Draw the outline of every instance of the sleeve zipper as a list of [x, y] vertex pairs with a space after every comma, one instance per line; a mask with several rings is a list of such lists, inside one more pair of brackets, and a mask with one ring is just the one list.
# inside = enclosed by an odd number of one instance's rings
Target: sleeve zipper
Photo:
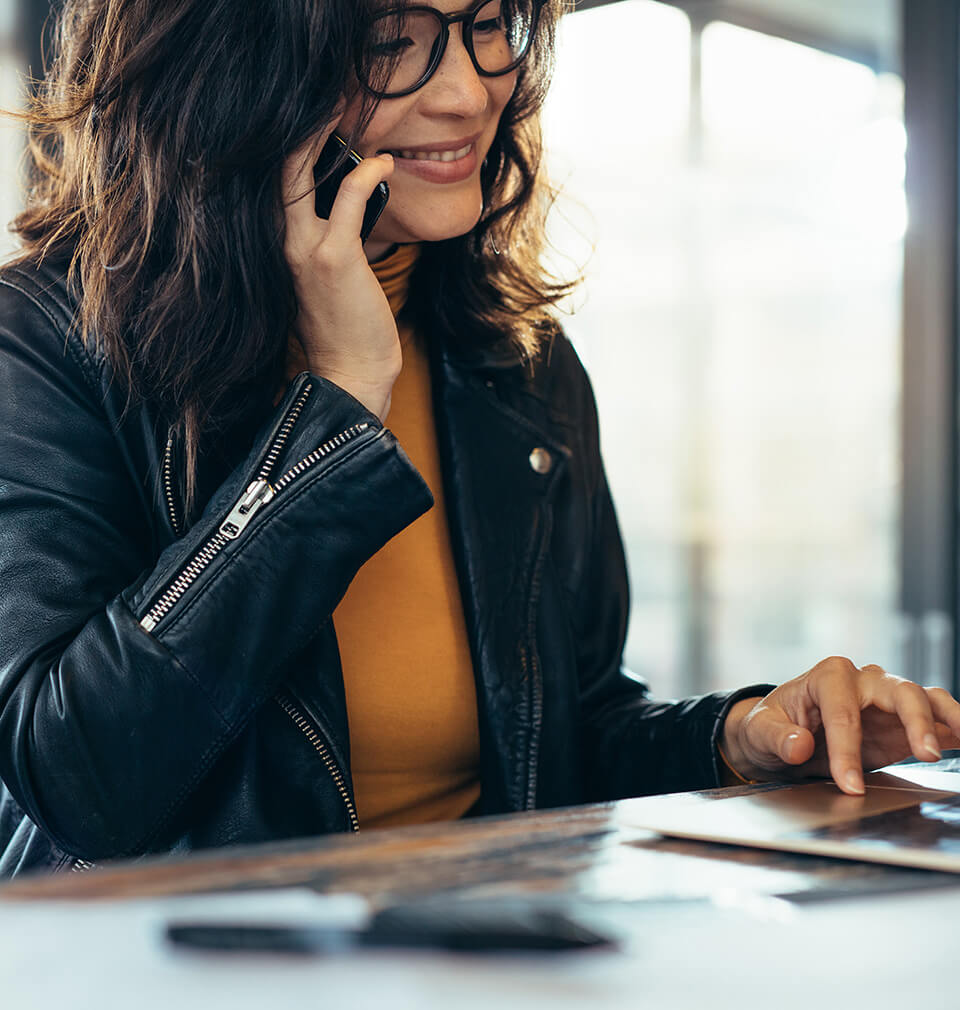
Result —
[[159, 595], [140, 622], [145, 631], [152, 632], [173, 609], [189, 588], [229, 542], [239, 538], [260, 509], [321, 460], [370, 428], [368, 421], [352, 426], [324, 443], [289, 469], [272, 484], [269, 479], [280, 455], [293, 430], [313, 389], [313, 383], [307, 382], [286, 415], [276, 436], [264, 457], [257, 477], [235, 503], [217, 530]]

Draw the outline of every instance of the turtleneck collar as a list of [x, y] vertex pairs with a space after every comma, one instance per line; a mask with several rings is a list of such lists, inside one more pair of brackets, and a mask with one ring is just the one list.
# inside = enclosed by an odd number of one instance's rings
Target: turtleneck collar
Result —
[[406, 302], [409, 289], [410, 279], [420, 252], [419, 243], [397, 245], [388, 255], [370, 265], [388, 299], [392, 312], [396, 318]]

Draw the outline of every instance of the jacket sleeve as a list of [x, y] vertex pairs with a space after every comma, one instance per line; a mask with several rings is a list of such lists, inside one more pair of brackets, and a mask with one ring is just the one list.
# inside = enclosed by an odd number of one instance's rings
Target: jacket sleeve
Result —
[[740, 698], [766, 695], [773, 685], [754, 685], [737, 691], [712, 693], [676, 701], [652, 699], [647, 682], [621, 666], [629, 612], [628, 578], [621, 536], [600, 453], [596, 406], [589, 381], [578, 360], [574, 363], [580, 389], [570, 397], [580, 408], [581, 455], [590, 518], [588, 544], [575, 615], [587, 797], [590, 801], [605, 801], [636, 796], [719, 786], [722, 777], [716, 745], [729, 708]]
[[[95, 366], [75, 336], [65, 337], [40, 300], [0, 282], [0, 778], [27, 815], [67, 853], [91, 860], [141, 853], [164, 827], [261, 703], [279, 687], [287, 661], [301, 650], [333, 611], [360, 565], [433, 503], [428, 489], [389, 431], [353, 397], [319, 377], [301, 374], [243, 462], [220, 487], [189, 532], [157, 556], [150, 556], [146, 501], [91, 371]], [[265, 474], [269, 486], [248, 497], [247, 489]]]

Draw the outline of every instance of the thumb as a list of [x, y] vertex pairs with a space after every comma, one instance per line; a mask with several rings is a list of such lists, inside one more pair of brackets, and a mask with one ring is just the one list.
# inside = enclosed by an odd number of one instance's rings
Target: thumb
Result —
[[813, 756], [815, 745], [814, 737], [809, 730], [792, 722], [783, 711], [766, 706], [756, 709], [747, 720], [744, 727], [747, 749], [758, 755], [758, 764], [768, 764], [772, 759], [790, 765], [801, 765]]

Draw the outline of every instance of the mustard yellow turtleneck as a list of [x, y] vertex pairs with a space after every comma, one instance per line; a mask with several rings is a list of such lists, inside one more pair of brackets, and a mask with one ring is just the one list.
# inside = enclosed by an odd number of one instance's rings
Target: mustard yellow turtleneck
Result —
[[[351, 765], [360, 827], [381, 827], [455, 819], [467, 812], [480, 795], [476, 690], [461, 601], [450, 544], [433, 412], [428, 362], [422, 340], [406, 324], [400, 326], [404, 365], [393, 390], [387, 423], [434, 494], [436, 506], [394, 538], [361, 568], [334, 614], [344, 675], [351, 744]], [[418, 253], [417, 245], [402, 245], [373, 267], [396, 316], [403, 306]]]

